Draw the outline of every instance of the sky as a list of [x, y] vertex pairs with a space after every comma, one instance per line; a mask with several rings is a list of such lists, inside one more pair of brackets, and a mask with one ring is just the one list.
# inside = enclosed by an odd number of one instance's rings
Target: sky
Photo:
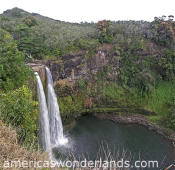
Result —
[[39, 13], [40, 14], [55, 19], [63, 21], [74, 22], [96, 22], [105, 19], [114, 21], [121, 20], [141, 20], [152, 21], [156, 15], [158, 17], [164, 15], [168, 16], [169, 15], [175, 15], [175, 0], [0, 0], [0, 13], [8, 9], [16, 7], [20, 8], [29, 12]]

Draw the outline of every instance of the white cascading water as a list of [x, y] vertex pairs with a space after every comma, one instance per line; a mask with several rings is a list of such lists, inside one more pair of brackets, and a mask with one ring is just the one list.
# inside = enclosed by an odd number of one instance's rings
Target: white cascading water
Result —
[[37, 89], [39, 105], [39, 116], [40, 130], [41, 140], [43, 148], [43, 150], [49, 152], [51, 151], [50, 134], [50, 129], [49, 122], [48, 111], [46, 101], [45, 94], [44, 92], [42, 83], [40, 78], [37, 72], [35, 72], [35, 74], [37, 82]]
[[49, 69], [49, 68], [46, 67], [47, 85], [47, 91], [48, 97], [47, 95], [48, 111], [49, 115], [50, 129], [50, 135], [51, 143], [53, 146], [62, 145], [66, 144], [68, 141], [64, 136], [63, 133], [63, 129], [62, 122], [59, 109], [57, 98], [53, 87], [53, 81], [51, 73]]

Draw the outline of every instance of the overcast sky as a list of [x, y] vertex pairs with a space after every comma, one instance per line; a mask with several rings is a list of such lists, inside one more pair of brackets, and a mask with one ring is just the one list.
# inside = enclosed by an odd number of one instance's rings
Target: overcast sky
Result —
[[175, 0], [0, 0], [0, 13], [6, 10], [14, 7], [18, 7], [30, 12], [38, 13], [42, 15], [47, 16], [59, 20], [73, 22], [78, 22], [85, 21], [89, 22], [93, 21], [95, 22], [99, 20], [105, 19], [114, 20], [143, 20], [152, 21], [155, 16], [170, 15], [170, 14], [175, 16]]

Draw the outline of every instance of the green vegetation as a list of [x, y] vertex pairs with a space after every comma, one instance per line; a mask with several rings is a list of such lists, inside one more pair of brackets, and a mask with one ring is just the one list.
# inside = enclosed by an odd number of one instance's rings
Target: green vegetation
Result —
[[[150, 56], [148, 56], [139, 61], [139, 56], [137, 52], [141, 49], [144, 50], [145, 48], [145, 44], [144, 40], [141, 40], [130, 43], [122, 49], [118, 47], [112, 50], [118, 50], [120, 57], [120, 64], [119, 73], [118, 77], [114, 77], [113, 81], [109, 81], [107, 77], [111, 72], [110, 66], [105, 66], [97, 72], [93, 79], [97, 81], [89, 81], [80, 79], [77, 83], [78, 89], [82, 89], [77, 91], [75, 90], [69, 94], [65, 94], [68, 97], [60, 98], [60, 107], [63, 111], [65, 107], [70, 108], [65, 112], [73, 117], [76, 117], [76, 110], [83, 113], [87, 111], [85, 105], [87, 97], [92, 101], [91, 107], [88, 111], [92, 110], [98, 112], [104, 111], [105, 112], [111, 112], [113, 107], [114, 112], [118, 113], [118, 108], [122, 108], [124, 110], [128, 113], [136, 113], [136, 109], [140, 113], [149, 115], [149, 119], [158, 123], [166, 127], [174, 129], [173, 109], [174, 107], [175, 92], [174, 87], [175, 87], [174, 76], [175, 67], [174, 66], [174, 54], [172, 50], [166, 49], [163, 52], [161, 58], [157, 58], [155, 59]], [[71, 102], [67, 100], [71, 98]], [[150, 115], [153, 112], [154, 116]], [[65, 104], [70, 103], [69, 106]], [[120, 111], [121, 114], [125, 112]], [[75, 96], [72, 98], [69, 96]]]
[[161, 82], [155, 87], [152, 90], [147, 96], [146, 95], [143, 102], [146, 110], [150, 110], [158, 114], [163, 115], [167, 112], [170, 106], [174, 104], [175, 98], [175, 83], [174, 81], [170, 82], [172, 81], [168, 82]]
[[17, 131], [18, 139], [19, 143], [24, 145], [30, 147], [35, 144], [36, 144], [37, 139], [35, 135], [37, 131], [37, 123], [36, 125], [37, 117], [37, 102], [34, 102], [32, 98], [32, 93], [27, 87], [23, 86], [18, 89], [11, 91], [6, 92], [8, 93], [2, 93], [0, 97], [1, 118], [4, 123], [11, 126]]
[[37, 129], [36, 121], [37, 115], [37, 103], [33, 99], [32, 93], [26, 85], [30, 77], [31, 80], [31, 73], [28, 68], [25, 64], [24, 59], [24, 54], [18, 51], [17, 47], [14, 41], [11, 37], [9, 33], [0, 28], [0, 114], [2, 122], [5, 124], [12, 127], [17, 131], [18, 142], [23, 145], [28, 146], [35, 145], [37, 141], [36, 135]]
[[[103, 54], [102, 58], [108, 63], [103, 67], [100, 57], [96, 60], [100, 66], [96, 68], [86, 81], [83, 76], [72, 86], [58, 87], [56, 90], [59, 95], [58, 101], [64, 120], [76, 117], [80, 114], [88, 111], [101, 112], [137, 113], [149, 113], [147, 118], [169, 128], [175, 130], [175, 117], [174, 113], [175, 105], [175, 92], [174, 88], [175, 82], [175, 23], [171, 16], [167, 20], [164, 18], [155, 18], [154, 22], [138, 21], [119, 21], [113, 22], [105, 20], [94, 23], [68, 23], [51, 19], [34, 13], [29, 13], [17, 8], [6, 11], [0, 15], [0, 101], [1, 108], [0, 111], [3, 122], [17, 129], [18, 139], [21, 144], [29, 144], [36, 140], [37, 133], [36, 120], [36, 102], [32, 99], [32, 95], [26, 82], [31, 79], [31, 74], [25, 63], [34, 59], [41, 60], [54, 60], [61, 63], [62, 73], [67, 71], [64, 64], [64, 60], [70, 60], [64, 56], [69, 54], [73, 55], [78, 53], [84, 52], [85, 56], [82, 60], [86, 62], [88, 68], [83, 71], [94, 69], [90, 66], [95, 59], [95, 57]], [[85, 66], [81, 62], [79, 66]], [[155, 114], [150, 116], [151, 112]]]
[[95, 35], [95, 25], [86, 23], [80, 24], [75, 24], [58, 21], [33, 13], [32, 14], [17, 8], [13, 8], [15, 9], [5, 11], [0, 17], [0, 27], [6, 30], [13, 36], [17, 43], [19, 50], [25, 52], [26, 56], [31, 56], [37, 59], [43, 59], [48, 55], [50, 59], [53, 58], [59, 57], [61, 52], [62, 55], [71, 51], [78, 47], [75, 44], [78, 39], [92, 37], [92, 35]]
[[140, 107], [138, 105], [139, 100], [134, 92], [129, 89], [125, 89], [118, 85], [114, 82], [110, 82], [106, 84], [99, 79], [95, 84], [89, 81], [83, 80], [79, 80], [76, 85], [74, 90], [70, 91], [66, 90], [66, 94], [64, 88], [67, 89], [67, 87], [61, 88], [62, 87], [58, 87], [56, 88], [60, 88], [58, 101], [60, 109], [63, 119], [71, 119], [76, 117], [84, 113], [89, 112], [95, 112], [99, 113], [106, 112], [113, 113], [111, 112], [122, 113], [128, 112], [136, 113], [136, 110], [139, 110]]
[[99, 43], [113, 43], [120, 42], [124, 43], [128, 41], [133, 37], [147, 37], [151, 39], [153, 35], [150, 28], [150, 23], [143, 21], [121, 21], [113, 22], [104, 20], [97, 23], [83, 23], [79, 24], [75, 23], [68, 23], [51, 19], [40, 15], [35, 13], [29, 13], [25, 11], [18, 8], [13, 8], [12, 10], [8, 10], [0, 15], [0, 27], [4, 29], [10, 33], [14, 38], [17, 44], [18, 49], [24, 52], [26, 57], [30, 57], [31, 56], [36, 59], [55, 59], [66, 54], [79, 50], [92, 50], [97, 47]]
[[153, 23], [151, 25], [153, 31], [153, 35], [154, 35], [152, 39], [157, 43], [162, 46], [171, 47], [173, 48], [175, 44], [174, 33], [175, 29], [174, 21], [173, 20], [174, 16], [170, 15], [168, 18], [168, 20], [166, 20], [166, 16], [158, 17], [160, 18], [156, 17], [155, 18], [155, 19]]
[[165, 115], [164, 116], [162, 120], [162, 124], [166, 126], [168, 128], [175, 130], [175, 107], [173, 104], [168, 110], [167, 114]]
[[58, 101], [61, 113], [65, 120], [67, 119], [71, 119], [76, 117], [80, 115], [78, 114], [81, 114], [83, 107], [83, 100], [79, 97], [72, 95], [67, 95], [69, 96], [61, 97]]
[[28, 79], [27, 75], [29, 74], [29, 70], [27, 68], [24, 63], [24, 55], [20, 52], [17, 50], [15, 42], [14, 42], [9, 34], [5, 31], [1, 29], [0, 30], [0, 89], [5, 91], [15, 89], [13, 88], [17, 88], [23, 85], [26, 80]]
[[100, 20], [97, 24], [98, 35], [99, 33], [98, 38], [100, 43], [108, 43], [112, 42], [113, 38], [112, 32], [110, 30], [110, 26], [113, 24], [109, 21], [105, 20], [101, 21]]
[[163, 52], [163, 56], [159, 59], [158, 60], [158, 64], [161, 69], [161, 75], [164, 80], [170, 80], [168, 81], [174, 80], [175, 76], [174, 78], [175, 61], [175, 53], [174, 49], [165, 49]]
[[124, 49], [121, 53], [121, 64], [119, 70], [120, 74], [119, 75], [119, 81], [122, 86], [135, 87], [136, 87], [141, 90], [149, 90], [149, 89], [152, 85], [153, 82], [154, 84], [154, 70], [151, 70], [151, 68], [154, 63], [154, 61], [152, 57], [148, 56], [139, 61], [140, 57], [138, 53], [139, 50], [143, 50], [144, 48], [144, 40], [142, 39], [140, 40], [135, 40], [131, 41], [128, 45], [126, 45]]
[[[140, 91], [135, 88], [126, 88], [121, 86], [113, 82], [105, 84], [99, 80], [96, 84], [91, 84], [89, 81], [88, 86], [81, 86], [83, 87], [81, 91], [75, 91], [70, 94], [66, 94], [66, 96], [59, 97], [59, 104], [62, 115], [65, 119], [74, 118], [82, 114], [87, 112], [92, 113], [92, 112], [99, 113], [112, 113], [121, 114], [125, 113], [132, 114], [142, 114], [147, 116], [152, 121], [164, 126], [168, 128], [174, 129], [174, 123], [175, 91], [174, 87], [175, 83], [174, 81], [165, 82], [161, 82], [154, 86], [150, 92], [146, 92]], [[93, 103], [87, 104], [87, 99], [88, 99]]]

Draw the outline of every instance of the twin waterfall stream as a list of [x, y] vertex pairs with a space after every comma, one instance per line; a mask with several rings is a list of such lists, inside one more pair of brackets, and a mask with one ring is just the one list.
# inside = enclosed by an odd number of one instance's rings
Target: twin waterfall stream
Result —
[[37, 88], [39, 107], [39, 117], [40, 133], [42, 146], [44, 151], [46, 151], [50, 152], [51, 150], [54, 146], [63, 145], [67, 143], [69, 141], [64, 137], [63, 133], [63, 129], [62, 122], [61, 118], [58, 104], [57, 99], [53, 86], [53, 81], [51, 73], [49, 69], [49, 68], [46, 67], [47, 87], [47, 101], [45, 95], [45, 94], [41, 80], [37, 72], [35, 72], [35, 74], [37, 82]]
[[111, 158], [113, 160], [117, 160], [124, 155], [124, 159], [134, 161], [132, 162], [142, 159], [146, 161], [152, 160], [156, 160], [160, 162], [164, 161], [166, 168], [174, 159], [174, 150], [171, 144], [161, 136], [158, 135], [139, 125], [129, 125], [115, 124], [111, 121], [99, 119], [90, 115], [85, 116], [79, 118], [73, 128], [72, 127], [66, 135], [68, 138], [64, 138], [62, 122], [60, 114], [56, 95], [53, 86], [53, 81], [52, 76], [50, 71], [46, 66], [45, 70], [46, 76], [46, 89], [44, 89], [39, 74], [35, 72], [37, 83], [37, 88], [39, 107], [39, 125], [40, 129], [39, 133], [43, 150], [47, 152], [50, 160], [55, 161], [59, 163], [60, 160], [66, 160], [70, 158], [77, 160], [93, 160], [97, 158], [107, 160]]

